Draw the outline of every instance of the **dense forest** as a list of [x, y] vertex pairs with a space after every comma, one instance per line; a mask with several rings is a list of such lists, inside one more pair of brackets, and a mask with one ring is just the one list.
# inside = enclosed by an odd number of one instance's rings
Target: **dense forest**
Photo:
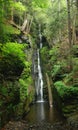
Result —
[[[78, 127], [78, 0], [0, 0], [0, 129], [3, 130], [49, 130], [58, 130], [56, 129], [63, 130], [76, 130]], [[48, 101], [48, 105], [51, 110], [53, 105], [67, 122], [68, 125], [62, 124], [63, 128], [57, 124], [56, 125], [52, 125], [48, 127], [49, 124], [45, 127], [47, 123], [43, 123], [44, 128], [37, 126], [32, 126], [28, 128], [26, 125], [26, 121], [22, 121], [25, 115], [27, 115], [32, 107], [32, 105], [36, 103], [37, 97], [41, 91], [41, 97], [42, 101]], [[13, 128], [12, 127], [14, 121], [16, 121]], [[40, 88], [37, 87], [41, 84]], [[14, 128], [16, 124], [17, 128]], [[17, 126], [19, 123], [20, 127]], [[41, 88], [43, 90], [43, 94], [42, 92]], [[37, 72], [40, 71], [40, 73]], [[17, 122], [20, 121], [20, 123]]]

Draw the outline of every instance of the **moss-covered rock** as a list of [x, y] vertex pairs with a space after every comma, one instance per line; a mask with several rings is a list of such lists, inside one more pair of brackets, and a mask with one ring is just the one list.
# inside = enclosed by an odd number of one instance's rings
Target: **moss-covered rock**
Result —
[[70, 86], [66, 86], [63, 82], [59, 81], [60, 82], [56, 82], [54, 85], [55, 87], [53, 89], [53, 95], [55, 103], [59, 109], [65, 117], [68, 117], [73, 113], [78, 111], [78, 88], [76, 87]]

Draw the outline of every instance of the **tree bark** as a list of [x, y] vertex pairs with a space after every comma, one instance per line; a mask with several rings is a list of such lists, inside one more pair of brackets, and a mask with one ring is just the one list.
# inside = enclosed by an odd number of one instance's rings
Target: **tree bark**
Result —
[[69, 60], [70, 68], [70, 72], [72, 69], [72, 56], [71, 52], [72, 46], [72, 36], [71, 25], [71, 21], [70, 8], [70, 0], [67, 0], [67, 6], [68, 18], [68, 33], [69, 45]]
[[74, 1], [73, 0], [71, 1], [72, 3], [72, 14], [73, 18], [72, 23], [72, 45], [76, 44], [76, 27], [75, 29], [76, 25], [76, 8], [74, 8], [74, 4], [73, 3]]
[[25, 31], [25, 29], [27, 25], [28, 20], [26, 19], [25, 19], [23, 24], [21, 28], [21, 31]]
[[52, 92], [50, 84], [49, 77], [47, 73], [46, 72], [46, 77], [48, 89], [49, 102], [49, 106], [52, 107], [52, 101], [53, 103], [52, 98]]

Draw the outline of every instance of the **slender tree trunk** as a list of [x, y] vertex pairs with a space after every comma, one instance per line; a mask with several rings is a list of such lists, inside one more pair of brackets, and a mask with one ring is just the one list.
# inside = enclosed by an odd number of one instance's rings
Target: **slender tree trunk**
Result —
[[61, 2], [62, 1], [58, 0], [58, 12], [59, 24], [59, 33], [58, 31], [59, 35], [59, 43], [61, 40], [61, 34], [60, 21], [60, 14], [61, 6]]
[[76, 17], [76, 13], [73, 18], [72, 29], [72, 44], [74, 45], [76, 42], [76, 30], [75, 32], [76, 28], [75, 30]]
[[68, 30], [69, 42], [70, 50], [71, 48], [72, 43], [71, 40], [72, 36], [70, 35], [72, 34], [71, 29], [71, 23], [70, 10], [70, 0], [67, 0], [67, 5], [68, 17]]
[[25, 29], [27, 25], [28, 20], [26, 19], [25, 19], [21, 28], [21, 31], [25, 31]]
[[4, 16], [4, 2], [1, 3], [2, 7], [1, 16], [1, 21]]
[[[12, 7], [11, 10], [11, 21], [14, 21], [14, 7]], [[16, 1], [17, 0], [13, 0], [15, 4]]]
[[72, 46], [72, 38], [71, 25], [71, 21], [70, 8], [70, 0], [67, 0], [67, 5], [68, 17], [68, 32], [69, 44], [69, 59], [70, 71], [72, 70], [72, 56], [71, 52]]
[[75, 29], [76, 25], [76, 8], [74, 8], [73, 1], [73, 0], [72, 1], [72, 19], [73, 17], [72, 24], [72, 43], [73, 45], [76, 44], [76, 27]]
[[49, 106], [52, 107], [52, 102], [53, 104], [52, 97], [52, 92], [50, 84], [49, 77], [47, 73], [46, 72], [46, 77], [48, 89], [49, 102]]
[[29, 29], [30, 23], [30, 19], [28, 19], [26, 30], [27, 33], [29, 33]]
[[77, 9], [78, 11], [78, 0], [76, 0]]
[[14, 8], [12, 6], [11, 11], [11, 21], [13, 21], [14, 20], [13, 15]]
[[28, 34], [30, 32], [31, 24], [32, 26], [33, 16], [30, 21], [29, 27], [28, 30]]

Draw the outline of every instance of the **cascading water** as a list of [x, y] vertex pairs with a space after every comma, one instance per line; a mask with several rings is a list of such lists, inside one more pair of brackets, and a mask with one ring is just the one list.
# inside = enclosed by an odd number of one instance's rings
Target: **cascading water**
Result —
[[[37, 86], [37, 102], [43, 102], [43, 79], [41, 70], [40, 61], [40, 56], [39, 49], [37, 50], [38, 62], [38, 80], [36, 88]], [[39, 34], [40, 44], [40, 48], [42, 48], [42, 37], [41, 30], [41, 26], [39, 24]]]
[[43, 79], [41, 70], [40, 61], [39, 49], [37, 50], [38, 56], [38, 79], [37, 92], [37, 102], [43, 102]]

